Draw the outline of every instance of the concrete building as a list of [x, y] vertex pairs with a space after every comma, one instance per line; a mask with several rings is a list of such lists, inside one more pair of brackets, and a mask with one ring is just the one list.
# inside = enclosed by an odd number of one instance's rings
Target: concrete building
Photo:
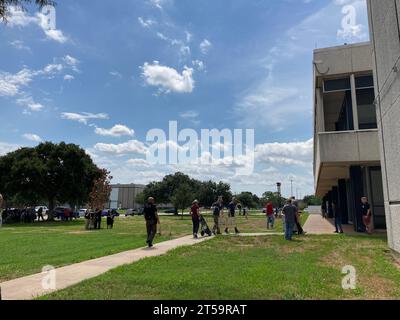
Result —
[[400, 27], [399, 23], [400, 19], [400, 0], [368, 0], [368, 9], [370, 29], [370, 36], [372, 49], [371, 53], [374, 73], [376, 102], [380, 148], [380, 156], [382, 165], [384, 198], [389, 246], [400, 253], [400, 73]]
[[375, 97], [374, 90], [372, 54], [372, 48], [370, 43], [362, 43], [314, 50], [314, 170], [316, 194], [323, 198], [328, 208], [332, 218], [332, 202], [336, 203], [342, 213], [344, 223], [353, 224], [355, 231], [364, 231], [360, 206], [361, 197], [365, 195], [369, 198], [373, 214], [373, 223], [376, 228], [386, 228], [383, 194], [380, 151], [378, 134], [376, 112], [374, 104]]
[[115, 208], [126, 209], [138, 209], [143, 204], [137, 203], [136, 199], [137, 195], [141, 193], [145, 187], [144, 185], [128, 184], [117, 184], [111, 186], [112, 188], [110, 199], [107, 205], [109, 209]]

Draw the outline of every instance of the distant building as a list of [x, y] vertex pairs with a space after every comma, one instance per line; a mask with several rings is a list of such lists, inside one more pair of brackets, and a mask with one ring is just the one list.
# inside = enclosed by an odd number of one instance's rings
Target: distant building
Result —
[[137, 209], [144, 204], [137, 203], [136, 198], [138, 194], [142, 193], [145, 188], [145, 185], [129, 184], [116, 184], [111, 186], [112, 189], [109, 202], [105, 205], [110, 209], [114, 208], [125, 209]]

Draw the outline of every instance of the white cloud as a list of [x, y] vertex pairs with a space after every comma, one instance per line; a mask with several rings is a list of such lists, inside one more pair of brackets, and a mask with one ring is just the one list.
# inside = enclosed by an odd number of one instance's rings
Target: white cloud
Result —
[[104, 113], [100, 113], [96, 114], [84, 112], [80, 113], [75, 113], [65, 112], [61, 114], [61, 118], [64, 119], [74, 121], [85, 124], [89, 123], [88, 122], [88, 120], [99, 119], [108, 119], [109, 117], [108, 115]]
[[2, 156], [10, 152], [12, 152], [18, 149], [21, 146], [15, 145], [17, 144], [12, 144], [8, 143], [0, 142], [0, 156]]
[[36, 112], [41, 111], [45, 108], [42, 104], [35, 102], [33, 98], [30, 96], [27, 96], [17, 99], [17, 104], [23, 106], [27, 108], [25, 111], [25, 113], [29, 113], [29, 111], [31, 111]]
[[200, 49], [203, 54], [207, 54], [211, 48], [212, 47], [212, 43], [209, 40], [205, 39], [200, 43]]
[[29, 46], [25, 45], [23, 41], [19, 40], [14, 40], [16, 41], [12, 41], [11, 40], [10, 45], [19, 50], [25, 50], [29, 52], [31, 52], [31, 50]]
[[23, 138], [24, 138], [30, 141], [35, 142], [42, 142], [42, 138], [39, 136], [35, 134], [27, 133], [28, 134], [23, 134]]
[[203, 61], [197, 59], [192, 61], [192, 65], [199, 71], [201, 71], [205, 69], [205, 65]]
[[48, 20], [48, 16], [38, 12], [35, 16], [31, 16], [26, 12], [15, 6], [10, 6], [9, 8], [8, 27], [26, 27], [32, 24], [39, 26], [42, 30], [48, 39], [56, 41], [60, 43], [64, 43], [68, 41], [68, 39], [61, 30], [50, 28]]
[[117, 71], [110, 71], [109, 74], [114, 77], [118, 79], [121, 79], [123, 77], [121, 73]]
[[131, 167], [142, 167], [147, 168], [151, 167], [151, 164], [144, 159], [128, 159], [126, 163]]
[[165, 66], [160, 65], [156, 60], [153, 64], [145, 63], [142, 68], [142, 75], [148, 85], [159, 87], [161, 91], [167, 93], [171, 92], [184, 93], [189, 93], [193, 91], [194, 87], [193, 73], [193, 69], [185, 66], [181, 74], [173, 68]]
[[40, 70], [31, 70], [27, 68], [24, 68], [15, 74], [13, 74], [6, 72], [0, 71], [0, 96], [9, 96], [13, 97], [21, 93], [21, 87], [26, 86], [37, 76], [43, 76], [52, 77], [59, 73], [63, 70], [63, 66], [60, 64], [50, 64]]
[[99, 128], [97, 128], [95, 129], [95, 133], [99, 135], [106, 136], [118, 137], [125, 136], [133, 136], [134, 134], [134, 130], [127, 127], [127, 126], [119, 124], [118, 124], [109, 129]]
[[67, 55], [63, 57], [63, 60], [67, 66], [69, 66], [74, 72], [79, 73], [80, 71], [78, 67], [78, 66], [80, 63], [81, 62], [77, 59], [69, 55]]
[[269, 163], [283, 165], [308, 166], [312, 165], [313, 153], [313, 139], [305, 141], [284, 143], [270, 143], [260, 144], [255, 147], [255, 157], [256, 161], [264, 163]]
[[156, 21], [155, 21], [151, 19], [145, 19], [141, 17], [138, 17], [138, 20], [141, 26], [145, 28], [149, 28], [155, 24], [156, 24]]
[[119, 155], [124, 154], [135, 153], [144, 155], [146, 154], [148, 149], [147, 148], [143, 143], [137, 140], [131, 140], [129, 141], [124, 143], [118, 144], [112, 144], [98, 143], [94, 146], [95, 150], [106, 153], [115, 154]]
[[67, 74], [67, 75], [64, 76], [64, 80], [69, 81], [73, 80], [76, 78], [72, 75]]

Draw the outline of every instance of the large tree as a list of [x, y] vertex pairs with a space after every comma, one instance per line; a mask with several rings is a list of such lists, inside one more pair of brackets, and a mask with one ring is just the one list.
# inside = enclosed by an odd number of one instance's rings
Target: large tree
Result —
[[38, 6], [41, 8], [46, 5], [50, 5], [54, 6], [57, 2], [50, 0], [0, 0], [0, 18], [3, 22], [7, 22], [7, 18], [9, 14], [9, 10], [10, 6], [14, 6], [19, 8], [25, 10], [26, 3], [27, 4], [29, 4], [33, 2]]
[[89, 196], [90, 198], [89, 204], [92, 209], [103, 209], [106, 202], [110, 199], [110, 195], [112, 190], [111, 184], [112, 176], [110, 176], [110, 172], [105, 169], [99, 169], [99, 177], [94, 182], [93, 188]]
[[174, 205], [176, 209], [181, 210], [183, 220], [184, 210], [188, 208], [194, 199], [193, 196], [193, 192], [189, 184], [183, 184], [174, 190], [174, 194], [172, 195], [171, 200], [172, 204]]
[[243, 207], [254, 208], [258, 208], [260, 204], [260, 200], [257, 195], [253, 194], [250, 192], [242, 192], [236, 196], [236, 198], [240, 203]]
[[16, 197], [25, 199], [28, 201], [34, 201], [38, 199], [46, 199], [49, 206], [49, 220], [53, 220], [53, 210], [57, 202], [80, 205], [89, 202], [89, 195], [93, 188], [94, 181], [101, 176], [101, 172], [86, 152], [77, 145], [64, 143], [56, 144], [47, 142], [39, 144], [36, 148], [23, 148], [8, 154], [0, 158], [0, 191], [9, 199]]
[[263, 206], [269, 202], [273, 202], [272, 203], [274, 207], [279, 207], [283, 206], [286, 200], [286, 199], [279, 195], [277, 192], [268, 191], [266, 192], [265, 192], [260, 200], [262, 206]]

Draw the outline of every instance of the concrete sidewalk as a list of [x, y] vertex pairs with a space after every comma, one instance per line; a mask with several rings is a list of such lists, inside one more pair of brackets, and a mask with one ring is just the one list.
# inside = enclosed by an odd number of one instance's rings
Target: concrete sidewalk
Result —
[[154, 248], [142, 248], [124, 252], [78, 263], [55, 269], [55, 277], [56, 289], [45, 290], [41, 284], [49, 277], [49, 273], [40, 273], [0, 283], [1, 293], [3, 300], [27, 300], [53, 292], [76, 284], [84, 280], [98, 276], [116, 267], [135, 262], [145, 258], [163, 255], [169, 251], [181, 246], [191, 246], [214, 237], [194, 239], [192, 235], [156, 244]]
[[318, 214], [310, 214], [303, 228], [306, 233], [309, 234], [319, 235], [328, 234], [334, 234], [335, 228], [331, 221], [322, 217], [322, 215]]

